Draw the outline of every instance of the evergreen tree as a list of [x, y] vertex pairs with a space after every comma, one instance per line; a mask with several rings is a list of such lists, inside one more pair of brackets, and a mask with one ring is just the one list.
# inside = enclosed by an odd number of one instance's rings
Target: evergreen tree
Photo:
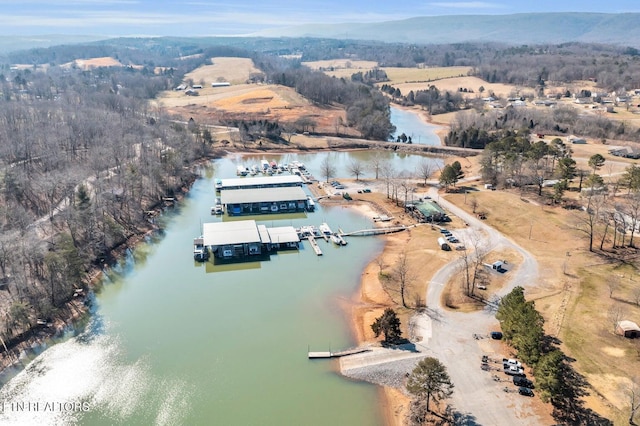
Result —
[[437, 402], [452, 395], [454, 386], [451, 382], [445, 366], [437, 359], [432, 357], [426, 357], [418, 363], [409, 377], [406, 387], [410, 393], [421, 399], [426, 399], [426, 409], [429, 413], [429, 404], [431, 400]]
[[401, 336], [401, 332], [400, 327], [401, 323], [394, 310], [390, 308], [386, 308], [383, 314], [375, 320], [371, 327], [374, 332], [376, 337], [380, 337], [380, 334], [384, 334], [384, 343], [394, 343], [400, 340]]

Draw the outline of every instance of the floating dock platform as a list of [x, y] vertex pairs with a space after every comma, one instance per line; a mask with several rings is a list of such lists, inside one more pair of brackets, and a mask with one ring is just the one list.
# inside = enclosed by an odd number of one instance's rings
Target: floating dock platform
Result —
[[346, 350], [337, 352], [325, 351], [315, 351], [317, 352], [308, 351], [308, 359], [321, 359], [336, 358], [351, 355], [372, 351], [370, 348], [354, 348]]
[[308, 240], [317, 256], [321, 256], [322, 254], [322, 252], [317, 243], [312, 235], [311, 234], [308, 238]]

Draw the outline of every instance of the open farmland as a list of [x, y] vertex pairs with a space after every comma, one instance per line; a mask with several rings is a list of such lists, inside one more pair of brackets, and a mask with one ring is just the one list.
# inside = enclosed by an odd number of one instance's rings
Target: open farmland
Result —
[[216, 57], [211, 59], [212, 64], [202, 66], [185, 75], [185, 79], [192, 79], [195, 84], [201, 84], [210, 86], [212, 82], [221, 81], [226, 81], [232, 84], [240, 84], [244, 83], [248, 80], [251, 73], [256, 73], [261, 72], [254, 65], [251, 59], [246, 58], [228, 57]]
[[455, 77], [467, 76], [471, 69], [470, 67], [440, 67], [418, 68], [383, 67], [382, 69], [386, 72], [389, 79], [389, 84], [396, 85], [396, 84], [418, 82], [426, 82], [436, 80], [447, 79]]
[[[461, 77], [444, 78], [432, 81], [397, 83], [391, 84], [395, 87], [400, 89], [403, 94], [407, 93], [411, 91], [425, 90], [432, 85], [441, 91], [457, 92], [459, 88], [465, 88], [469, 90], [473, 90], [474, 93], [461, 93], [467, 97], [477, 97], [488, 96], [488, 92], [492, 92], [499, 97], [508, 97], [511, 93], [524, 92], [533, 92], [534, 89], [518, 87], [513, 85], [489, 83], [477, 77], [467, 76]], [[479, 87], [484, 87], [484, 92], [480, 94]]]
[[63, 68], [78, 67], [76, 68], [87, 69], [101, 67], [120, 67], [124, 66], [121, 62], [116, 59], [112, 57], [98, 57], [100, 58], [83, 59], [79, 59], [62, 65]]
[[275, 85], [242, 84], [218, 88], [204, 87], [199, 92], [199, 96], [187, 96], [181, 91], [169, 91], [163, 93], [157, 102], [171, 113], [187, 118], [192, 117], [199, 122], [215, 124], [226, 118], [263, 119], [291, 123], [302, 117], [308, 117], [314, 120], [318, 125], [317, 130], [332, 132], [339, 117], [345, 118], [344, 110], [337, 108], [321, 108], [314, 105], [291, 88]]

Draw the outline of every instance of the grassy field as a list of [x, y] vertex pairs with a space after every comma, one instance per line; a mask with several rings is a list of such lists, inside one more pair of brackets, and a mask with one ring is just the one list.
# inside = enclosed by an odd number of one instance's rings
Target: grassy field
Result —
[[[637, 320], [640, 316], [640, 308], [636, 302], [637, 289], [639, 285], [637, 271], [629, 265], [621, 266], [588, 251], [586, 236], [575, 228], [583, 212], [565, 210], [561, 208], [535, 204], [531, 195], [522, 196], [519, 192], [487, 191], [477, 186], [472, 196], [478, 200], [479, 210], [487, 212], [487, 222], [533, 254], [539, 263], [540, 279], [526, 291], [527, 298], [535, 301], [536, 307], [545, 317], [545, 330], [549, 335], [558, 337], [566, 354], [576, 359], [575, 368], [586, 377], [592, 388], [591, 395], [585, 399], [589, 407], [618, 422], [623, 422], [628, 404], [627, 392], [632, 372], [639, 369], [638, 343], [613, 334], [612, 309], [621, 311], [624, 319]], [[446, 198], [469, 211], [471, 206], [464, 203], [464, 194], [449, 194]], [[610, 298], [610, 281], [615, 289]]]
[[451, 78], [456, 77], [467, 76], [467, 75], [471, 69], [470, 67], [444, 67], [422, 68], [409, 68], [385, 67], [383, 68], [390, 80], [389, 84], [395, 85], [398, 84], [416, 82], [424, 82]]
[[192, 79], [195, 84], [200, 84], [210, 86], [212, 82], [221, 81], [226, 81], [232, 84], [240, 84], [244, 83], [248, 80], [251, 73], [260, 72], [254, 65], [251, 59], [245, 58], [223, 57], [217, 57], [211, 59], [212, 64], [202, 66], [191, 72], [185, 75], [185, 79]]

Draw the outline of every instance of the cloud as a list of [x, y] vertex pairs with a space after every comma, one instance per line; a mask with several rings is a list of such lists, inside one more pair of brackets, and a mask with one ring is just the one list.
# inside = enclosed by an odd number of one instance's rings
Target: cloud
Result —
[[479, 1], [472, 1], [470, 2], [434, 2], [429, 4], [430, 6], [437, 7], [447, 8], [462, 9], [498, 9], [504, 6], [496, 3], [492, 3]]

